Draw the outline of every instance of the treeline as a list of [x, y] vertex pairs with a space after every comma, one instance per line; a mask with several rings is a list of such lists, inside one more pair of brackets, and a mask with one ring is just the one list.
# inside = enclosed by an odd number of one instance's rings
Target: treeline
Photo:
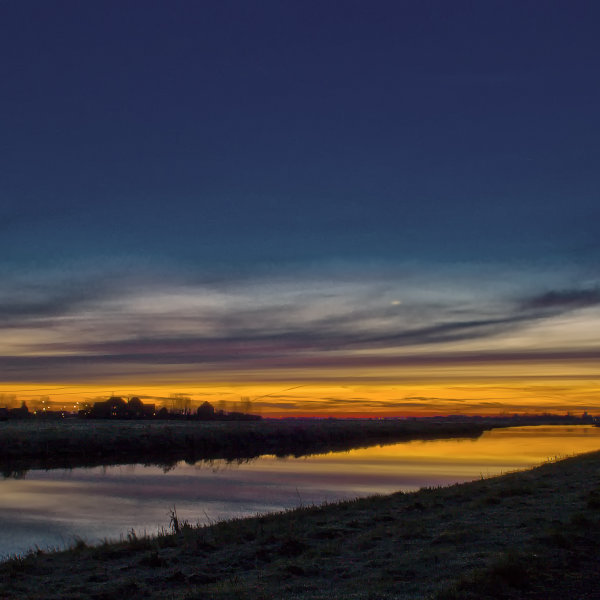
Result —
[[31, 414], [25, 402], [23, 402], [19, 408], [14, 408], [0, 407], [0, 421], [6, 421], [10, 419], [25, 419], [31, 416]]
[[167, 420], [192, 420], [215, 421], [243, 421], [260, 420], [261, 416], [235, 411], [216, 410], [210, 402], [204, 402], [194, 411], [188, 408], [181, 410], [169, 410], [164, 406], [157, 410], [155, 404], [145, 404], [137, 397], [133, 397], [126, 401], [120, 397], [112, 397], [105, 401], [96, 402], [91, 408], [80, 411], [80, 416], [93, 419], [144, 419]]
[[31, 412], [24, 401], [19, 408], [0, 407], [0, 421], [30, 419], [28, 418], [45, 419], [57, 419], [78, 417], [88, 419], [166, 420], [237, 421], [253, 421], [260, 420], [261, 416], [245, 412], [218, 410], [209, 402], [204, 402], [195, 411], [188, 407], [181, 409], [170, 410], [164, 406], [158, 409], [155, 404], [144, 403], [137, 397], [132, 397], [127, 401], [120, 397], [113, 396], [107, 400], [97, 402], [90, 406], [76, 412], [46, 409]]

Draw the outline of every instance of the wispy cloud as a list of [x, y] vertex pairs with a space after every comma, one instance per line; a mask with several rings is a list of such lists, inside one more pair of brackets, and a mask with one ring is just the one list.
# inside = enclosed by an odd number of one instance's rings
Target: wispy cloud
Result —
[[527, 310], [536, 310], [561, 312], [593, 306], [600, 305], [600, 289], [596, 288], [592, 289], [573, 289], [553, 290], [534, 296], [523, 301], [522, 307]]
[[[436, 364], [452, 365], [516, 361], [589, 359], [596, 355], [594, 347], [577, 348], [576, 340], [554, 347], [532, 341], [526, 349], [499, 345], [498, 340], [522, 331], [530, 332], [553, 317], [600, 304], [599, 289], [544, 291], [523, 294], [517, 301], [509, 290], [498, 296], [484, 291], [477, 278], [456, 281], [420, 278], [418, 286], [410, 277], [344, 276], [337, 279], [273, 277], [255, 281], [243, 278], [235, 284], [231, 281], [153, 281], [124, 277], [66, 277], [60, 285], [21, 283], [0, 291], [0, 327], [7, 333], [19, 329], [18, 337], [5, 335], [0, 364], [6, 377], [20, 379], [34, 371], [56, 374], [72, 371], [70, 377], [125, 371], [147, 373], [157, 364], [171, 371], [189, 368], [202, 372], [212, 369], [235, 370], [344, 369]], [[476, 354], [468, 344], [479, 343]]]

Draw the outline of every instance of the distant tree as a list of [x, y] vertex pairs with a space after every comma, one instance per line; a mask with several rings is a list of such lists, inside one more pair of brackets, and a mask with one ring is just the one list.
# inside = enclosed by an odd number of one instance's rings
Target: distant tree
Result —
[[249, 397], [245, 396], [246, 397], [241, 397], [240, 404], [240, 411], [247, 414], [251, 412], [251, 402]]
[[176, 393], [178, 394], [171, 394], [170, 398], [171, 408], [172, 413], [190, 414], [191, 404], [191, 398], [184, 394]]
[[197, 415], [199, 419], [204, 420], [209, 420], [214, 419], [215, 415], [215, 410], [212, 404], [206, 401], [198, 407], [197, 411]]
[[14, 394], [6, 394], [2, 393], [0, 396], [0, 406], [4, 407], [8, 409], [13, 408], [17, 406], [17, 396]]
[[131, 397], [127, 404], [127, 412], [130, 417], [139, 418], [143, 416], [144, 412], [144, 406], [139, 397]]
[[161, 419], [166, 419], [169, 417], [169, 413], [166, 407], [163, 406], [160, 410], [158, 410], [156, 414], [156, 418]]

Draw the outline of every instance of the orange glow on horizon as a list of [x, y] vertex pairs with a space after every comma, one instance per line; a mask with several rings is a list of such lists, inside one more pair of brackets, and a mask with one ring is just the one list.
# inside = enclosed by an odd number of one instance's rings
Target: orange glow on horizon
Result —
[[593, 371], [581, 365], [575, 370], [569, 369], [561, 375], [544, 373], [529, 377], [491, 373], [485, 376], [479, 374], [453, 373], [446, 377], [398, 377], [395, 381], [391, 378], [359, 377], [354, 372], [343, 382], [337, 379], [329, 382], [303, 379], [232, 382], [217, 381], [193, 382], [188, 379], [139, 384], [128, 380], [99, 383], [78, 384], [67, 382], [30, 383], [24, 382], [0, 384], [0, 406], [26, 402], [31, 409], [39, 408], [43, 400], [55, 410], [76, 410], [84, 403], [91, 403], [115, 395], [124, 397], [139, 396], [143, 402], [170, 407], [177, 397], [190, 398], [192, 409], [206, 401], [223, 410], [240, 410], [243, 401], [250, 402], [250, 411], [266, 417], [334, 417], [357, 418], [410, 417], [459, 414], [472, 415], [491, 415], [521, 413], [564, 412], [600, 414], [600, 387]]

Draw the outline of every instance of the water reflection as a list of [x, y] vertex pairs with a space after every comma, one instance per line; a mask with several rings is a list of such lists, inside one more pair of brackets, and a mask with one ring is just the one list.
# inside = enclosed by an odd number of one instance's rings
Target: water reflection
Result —
[[76, 535], [93, 543], [106, 538], [117, 539], [133, 529], [138, 533], [154, 533], [169, 523], [169, 509], [176, 505], [179, 518], [195, 523], [280, 510], [296, 506], [380, 493], [414, 490], [424, 486], [445, 485], [527, 467], [558, 457], [600, 449], [600, 429], [589, 426], [539, 426], [491, 430], [477, 439], [414, 441], [294, 459], [270, 456], [237, 461], [211, 460], [193, 464], [179, 463], [174, 468], [134, 465], [29, 472], [25, 476], [0, 481], [0, 555], [22, 552], [32, 547], [60, 547], [71, 543]]

